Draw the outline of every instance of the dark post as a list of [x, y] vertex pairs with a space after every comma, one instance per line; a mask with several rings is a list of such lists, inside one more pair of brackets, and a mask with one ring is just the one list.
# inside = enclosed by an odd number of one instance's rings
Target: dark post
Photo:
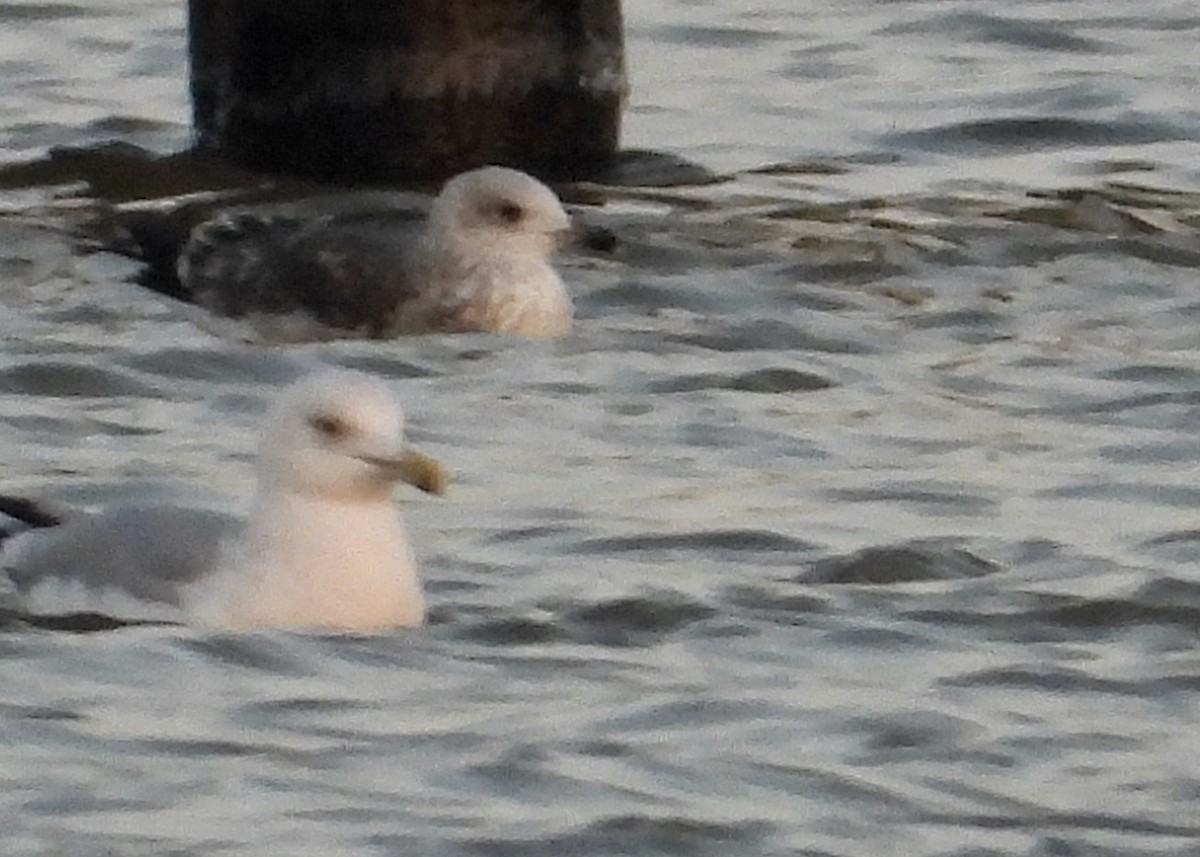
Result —
[[609, 167], [618, 144], [622, 107], [627, 93], [620, 0], [189, 0], [189, 39], [194, 121], [198, 144], [244, 167], [349, 183], [436, 180], [491, 162], [522, 168], [548, 178], [585, 178]]

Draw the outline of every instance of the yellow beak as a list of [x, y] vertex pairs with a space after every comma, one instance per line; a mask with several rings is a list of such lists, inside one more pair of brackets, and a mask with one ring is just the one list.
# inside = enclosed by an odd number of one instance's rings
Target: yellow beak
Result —
[[377, 467], [391, 478], [410, 484], [424, 492], [440, 495], [444, 494], [447, 488], [448, 478], [444, 469], [435, 459], [417, 452], [409, 450], [396, 457], [363, 457], [363, 460]]

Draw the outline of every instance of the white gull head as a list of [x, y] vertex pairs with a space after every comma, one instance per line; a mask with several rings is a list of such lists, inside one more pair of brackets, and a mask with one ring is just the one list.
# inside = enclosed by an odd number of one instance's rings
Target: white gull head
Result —
[[457, 249], [468, 247], [473, 254], [481, 251], [549, 258], [571, 228], [571, 220], [555, 193], [540, 181], [521, 171], [497, 166], [491, 166], [460, 173], [447, 181], [431, 207], [429, 219], [431, 236], [438, 243], [447, 242]]
[[406, 449], [403, 442], [403, 414], [392, 392], [380, 380], [353, 372], [327, 371], [304, 378], [285, 391], [266, 419], [259, 452], [259, 492], [286, 492], [334, 502], [369, 503], [386, 501], [395, 482], [407, 482], [427, 491], [440, 492], [440, 471], [426, 457]]
[[428, 492], [442, 493], [446, 478], [436, 462], [402, 445], [403, 414], [388, 388], [381, 381], [355, 373], [334, 370], [303, 379], [285, 392], [267, 418], [260, 451], [258, 495], [241, 541], [231, 552], [216, 579], [197, 588], [191, 609], [202, 622], [222, 627], [307, 627], [334, 630], [365, 630], [422, 624], [425, 602], [405, 528], [389, 497], [396, 482], [406, 482]]
[[547, 340], [565, 335], [572, 327], [573, 303], [552, 263], [552, 255], [571, 228], [570, 218], [553, 191], [535, 178], [517, 170], [492, 166], [459, 174], [448, 181], [432, 205], [427, 226], [425, 251], [431, 287], [421, 296], [397, 307], [395, 327], [411, 332], [434, 329], [450, 332], [493, 331]]

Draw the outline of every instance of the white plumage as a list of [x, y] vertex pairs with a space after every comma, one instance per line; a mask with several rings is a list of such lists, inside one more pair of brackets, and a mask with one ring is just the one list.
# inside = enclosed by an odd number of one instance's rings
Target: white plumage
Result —
[[[182, 507], [127, 507], [20, 534], [6, 543], [3, 559], [8, 575], [33, 611], [126, 610], [132, 604], [154, 602], [182, 620], [224, 628], [292, 627], [351, 631], [420, 625], [425, 617], [424, 599], [407, 533], [390, 496], [395, 483], [402, 480], [434, 494], [444, 490], [444, 476], [437, 463], [402, 446], [403, 415], [389, 389], [378, 380], [356, 373], [331, 370], [306, 378], [286, 390], [268, 415], [261, 440], [256, 494], [249, 519], [243, 524], [217, 513]], [[156, 611], [138, 611], [135, 617], [162, 615]], [[63, 603], [64, 595], [80, 603]]]

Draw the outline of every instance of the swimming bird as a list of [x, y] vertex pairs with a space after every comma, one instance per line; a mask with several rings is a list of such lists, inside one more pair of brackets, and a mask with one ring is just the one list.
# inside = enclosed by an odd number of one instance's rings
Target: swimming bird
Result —
[[512, 169], [490, 166], [459, 174], [446, 182], [425, 217], [368, 217], [346, 213], [306, 219], [246, 210], [226, 212], [196, 226], [186, 238], [164, 239], [161, 223], [154, 229], [144, 212], [123, 221], [153, 269], [142, 283], [168, 295], [193, 304], [215, 317], [235, 320], [262, 339], [288, 341], [351, 337], [382, 338], [425, 333], [491, 331], [544, 339], [566, 335], [572, 324], [572, 302], [552, 262], [554, 252], [571, 231], [571, 220], [555, 193], [531, 175]]
[[403, 414], [387, 385], [369, 376], [337, 369], [305, 377], [284, 391], [266, 417], [260, 441], [255, 500], [245, 523], [219, 512], [180, 506], [130, 506], [65, 520], [19, 499], [5, 498], [0, 507], [35, 527], [3, 542], [0, 563], [25, 606], [33, 612], [87, 611], [131, 618], [170, 618], [220, 628], [307, 628], [357, 632], [422, 624], [426, 611], [408, 534], [390, 498], [394, 484], [403, 481], [433, 494], [445, 491], [445, 474], [435, 461], [403, 446]]

